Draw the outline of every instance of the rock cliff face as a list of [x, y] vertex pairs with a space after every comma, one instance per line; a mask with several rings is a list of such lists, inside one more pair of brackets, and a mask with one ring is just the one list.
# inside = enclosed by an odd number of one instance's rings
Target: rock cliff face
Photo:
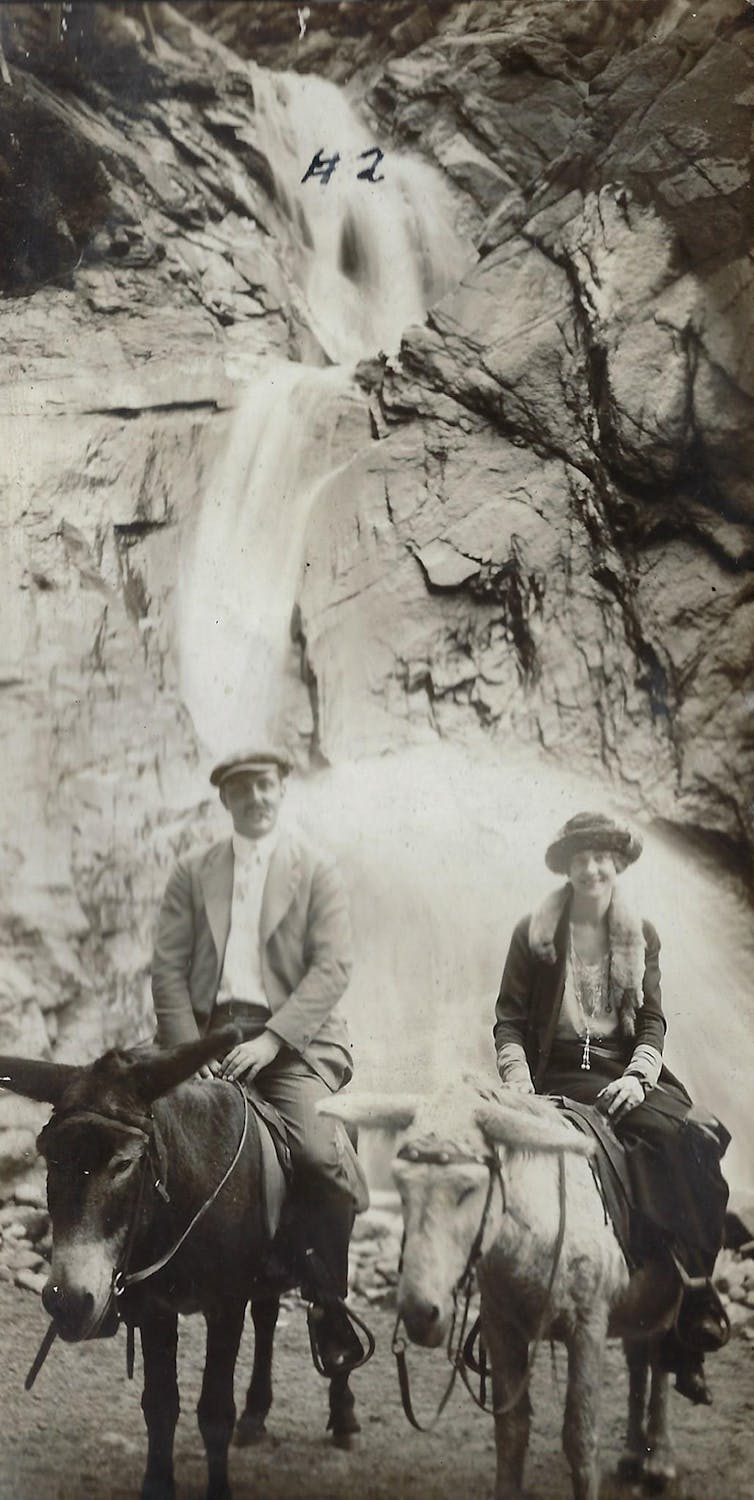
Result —
[[[253, 71], [241, 53], [278, 67], [310, 67], [346, 82], [383, 147], [418, 149], [443, 171], [476, 252], [462, 281], [404, 336], [400, 354], [360, 366], [374, 436], [327, 485], [309, 525], [297, 610], [296, 742], [331, 762], [444, 738], [484, 751], [515, 744], [593, 774], [643, 817], [660, 819], [711, 843], [725, 866], [749, 872], [754, 836], [751, 802], [752, 357], [751, 154], [754, 23], [732, 0], [579, 5], [512, 1], [404, 7], [366, 6], [318, 7], [299, 45], [290, 6], [155, 6], [159, 52], [148, 53], [139, 22], [109, 7], [73, 6], [65, 38], [55, 43], [39, 7], [4, 6], [0, 22], [14, 87], [0, 89], [0, 309], [7, 360], [1, 390], [4, 557], [10, 626], [3, 643], [4, 742], [2, 931], [8, 955], [0, 992], [1, 1050], [80, 1055], [148, 1031], [148, 964], [156, 905], [176, 848], [215, 827], [202, 758], [178, 683], [173, 606], [182, 534], [195, 520], [244, 383], [271, 358], [326, 364], [297, 281], [294, 237], [255, 118]], [[0, 1172], [31, 1160], [35, 1110], [0, 1099]]]

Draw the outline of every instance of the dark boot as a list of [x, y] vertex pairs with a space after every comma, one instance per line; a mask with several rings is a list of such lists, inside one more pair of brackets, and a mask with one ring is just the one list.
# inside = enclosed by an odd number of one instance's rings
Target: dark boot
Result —
[[660, 1368], [667, 1372], [675, 1375], [675, 1387], [680, 1393], [695, 1404], [711, 1405], [712, 1400], [706, 1381], [704, 1367], [704, 1354], [694, 1351], [680, 1341], [675, 1328], [666, 1333], [662, 1338], [659, 1345], [659, 1358]]
[[704, 1355], [723, 1347], [730, 1336], [730, 1323], [716, 1290], [709, 1280], [705, 1281], [700, 1278], [698, 1285], [685, 1287], [675, 1326], [661, 1341], [659, 1355], [662, 1368], [676, 1375], [675, 1389], [694, 1404], [712, 1405], [712, 1399], [706, 1380], [704, 1366]]
[[707, 1278], [695, 1285], [685, 1286], [680, 1308], [676, 1320], [675, 1330], [681, 1343], [692, 1352], [702, 1355], [717, 1351], [727, 1343], [731, 1334], [730, 1321], [711, 1279]]
[[685, 1350], [676, 1369], [675, 1389], [694, 1404], [712, 1405], [712, 1397], [707, 1385], [704, 1367], [704, 1355]]
[[348, 1291], [348, 1251], [355, 1210], [351, 1198], [331, 1186], [329, 1182], [319, 1179], [316, 1183], [300, 1184], [295, 1196], [296, 1208], [296, 1237], [302, 1249], [301, 1295], [311, 1304], [308, 1321], [313, 1358], [318, 1369], [326, 1376], [345, 1375], [364, 1359], [364, 1350], [343, 1303]]

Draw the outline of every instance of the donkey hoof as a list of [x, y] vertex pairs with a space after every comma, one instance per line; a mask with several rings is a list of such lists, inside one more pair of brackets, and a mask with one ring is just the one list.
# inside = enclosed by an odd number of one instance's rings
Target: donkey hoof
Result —
[[244, 1413], [237, 1421], [233, 1441], [236, 1447], [247, 1447], [261, 1442], [266, 1434], [265, 1416], [258, 1413]]
[[350, 1430], [332, 1430], [332, 1445], [336, 1448], [343, 1451], [348, 1451], [352, 1449], [354, 1445], [354, 1431]]
[[175, 1500], [176, 1494], [175, 1485], [173, 1479], [157, 1478], [145, 1476], [140, 1493], [141, 1500]]
[[619, 1460], [616, 1469], [616, 1477], [619, 1482], [626, 1484], [639, 1482], [642, 1478], [644, 1471], [644, 1460], [642, 1456], [631, 1453], [626, 1453]]
[[333, 1446], [343, 1450], [350, 1450], [353, 1445], [352, 1438], [362, 1430], [352, 1403], [335, 1412], [331, 1411], [327, 1427], [331, 1434]]
[[676, 1478], [676, 1468], [669, 1462], [653, 1462], [651, 1458], [645, 1464], [642, 1478], [645, 1491], [650, 1494], [663, 1494], [672, 1486]]

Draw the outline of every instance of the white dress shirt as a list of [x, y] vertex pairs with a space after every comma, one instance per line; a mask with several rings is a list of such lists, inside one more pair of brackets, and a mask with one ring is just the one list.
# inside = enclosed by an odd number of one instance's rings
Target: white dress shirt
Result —
[[277, 830], [256, 840], [245, 837], [234, 831], [232, 837], [234, 856], [233, 888], [230, 925], [218, 995], [218, 1004], [234, 999], [253, 1003], [270, 1009], [263, 982], [260, 943], [260, 921], [262, 898], [269, 865], [277, 840]]

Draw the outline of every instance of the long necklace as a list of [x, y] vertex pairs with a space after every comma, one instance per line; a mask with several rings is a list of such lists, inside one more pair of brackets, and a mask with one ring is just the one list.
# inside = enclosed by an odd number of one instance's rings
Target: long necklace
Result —
[[603, 1005], [603, 1000], [607, 990], [607, 978], [609, 963], [609, 953], [595, 963], [589, 965], [576, 952], [573, 942], [572, 930], [569, 934], [569, 956], [574, 994], [584, 1032], [583, 1048], [580, 1066], [581, 1070], [591, 1070], [591, 1044], [592, 1040], [589, 1022], [604, 1010], [611, 1010], [610, 1004]]

